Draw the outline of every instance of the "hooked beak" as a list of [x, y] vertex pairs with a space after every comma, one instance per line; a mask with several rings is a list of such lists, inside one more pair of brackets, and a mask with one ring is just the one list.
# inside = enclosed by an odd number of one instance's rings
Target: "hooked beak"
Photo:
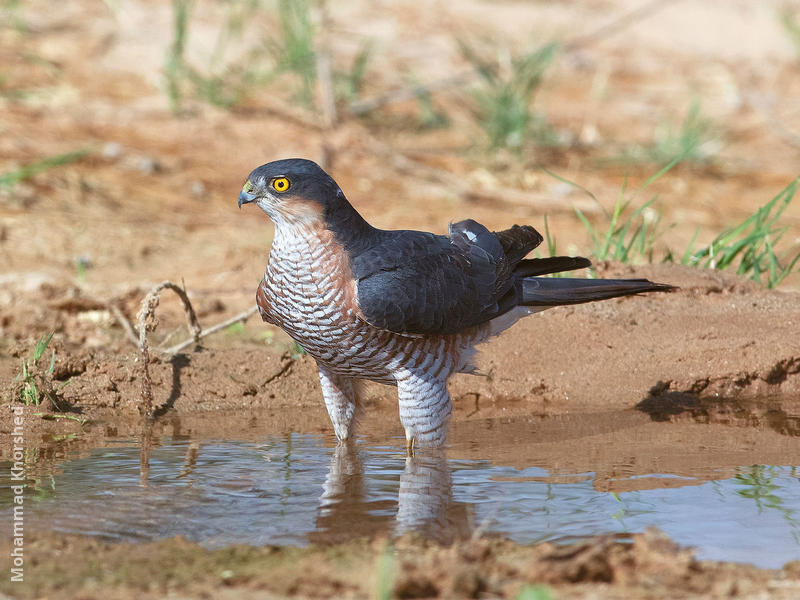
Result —
[[251, 203], [257, 199], [256, 195], [248, 192], [243, 189], [240, 193], [238, 199], [238, 205], [240, 209], [243, 204]]

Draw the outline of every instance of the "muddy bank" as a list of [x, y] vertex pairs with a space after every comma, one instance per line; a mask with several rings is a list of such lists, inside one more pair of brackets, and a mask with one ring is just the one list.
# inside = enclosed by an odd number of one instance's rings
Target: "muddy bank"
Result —
[[[757, 397], [787, 397], [800, 393], [800, 293], [767, 291], [733, 275], [665, 265], [634, 269], [603, 264], [600, 270], [603, 276], [643, 276], [681, 286], [678, 292], [628, 298], [574, 307], [560, 307], [529, 317], [482, 347], [479, 363], [483, 376], [456, 375], [451, 381], [455, 423], [497, 417], [589, 413], [638, 407], [656, 419], [682, 411], [696, 399], [739, 400]], [[268, 431], [290, 431], [300, 421], [304, 430], [325, 431], [328, 427], [313, 359], [288, 352], [278, 343], [269, 344], [222, 334], [205, 339], [203, 348], [187, 351], [168, 360], [152, 359], [151, 370], [157, 415], [189, 415], [211, 411], [247, 411], [257, 409]], [[129, 420], [135, 429], [141, 401], [140, 357], [116, 323], [104, 325], [108, 346], [95, 349], [71, 345], [65, 332], [55, 336], [56, 361], [52, 377], [55, 388], [68, 379], [70, 383], [59, 392], [57, 406], [27, 407], [27, 413], [60, 412], [90, 421], [112, 424], [117, 431]], [[370, 384], [364, 392], [366, 419], [370, 412], [386, 412], [385, 429], [388, 435], [400, 432], [394, 389]], [[97, 326], [81, 316], [93, 308], [76, 310], [73, 303], [52, 312], [70, 337]], [[10, 383], [29, 347], [19, 343], [0, 362], [3, 378]], [[25, 424], [33, 432], [77, 431], [75, 422], [52, 422], [30, 417]], [[256, 334], [268, 328], [254, 318], [247, 324]], [[0, 423], [2, 432], [10, 431], [10, 413], [5, 412]], [[6, 389], [7, 396], [13, 392], [13, 382]]]
[[[690, 550], [681, 549], [655, 529], [621, 540], [603, 537], [575, 544], [522, 546], [503, 540], [483, 539], [443, 547], [410, 537], [401, 538], [390, 544], [384, 539], [358, 541], [342, 545], [295, 548], [233, 546], [213, 552], [179, 538], [144, 544], [108, 544], [82, 537], [46, 534], [31, 536], [25, 547], [29, 560], [23, 585], [1, 581], [1, 591], [19, 598], [53, 597], [108, 598], [160, 598], [167, 594], [178, 597], [251, 598], [297, 597], [302, 598], [373, 598], [387, 592], [398, 598], [515, 598], [529, 584], [549, 587], [551, 597], [588, 598], [710, 598], [745, 597], [796, 598], [800, 592], [800, 568], [794, 562], [779, 570], [760, 570], [753, 567], [695, 560]], [[0, 549], [5, 554], [10, 549], [5, 540]]]

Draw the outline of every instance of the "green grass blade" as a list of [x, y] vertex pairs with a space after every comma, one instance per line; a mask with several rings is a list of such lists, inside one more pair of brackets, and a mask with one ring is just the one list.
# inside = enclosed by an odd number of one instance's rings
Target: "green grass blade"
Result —
[[681, 162], [685, 158], [680, 154], [676, 156], [663, 167], [656, 173], [646, 180], [644, 184], [640, 187], [640, 191], [643, 191], [660, 178]]
[[781, 267], [774, 248], [787, 230], [787, 227], [776, 227], [777, 221], [794, 198], [800, 178], [796, 178], [764, 205], [737, 225], [720, 233], [707, 247], [692, 251], [694, 239], [684, 254], [683, 264], [696, 264], [717, 269], [732, 268], [736, 263], [736, 272], [773, 288], [789, 274], [797, 263], [800, 254], [793, 257], [786, 270]]
[[554, 172], [541, 165], [538, 168], [546, 174], [560, 182], [564, 183], [572, 187], [574, 187], [580, 190], [586, 194], [599, 205], [602, 207], [602, 205], [595, 195], [585, 187]]
[[598, 239], [596, 235], [595, 231], [591, 224], [579, 208], [575, 207], [574, 210], [576, 214], [581, 221], [584, 225], [589, 233], [595, 247], [597, 247], [598, 243]]
[[557, 248], [556, 239], [551, 235], [549, 227], [548, 219], [547, 215], [544, 215], [544, 220], [545, 238], [547, 246], [548, 253], [550, 257], [557, 256]]
[[370, 40], [362, 44], [354, 59], [347, 76], [349, 88], [349, 92], [356, 97], [361, 91], [365, 78], [369, 62], [371, 58], [373, 49], [373, 44]]
[[698, 236], [699, 230], [697, 227], [687, 247], [682, 256], [681, 260], [681, 264], [686, 265], [693, 264], [697, 261], [692, 262], [694, 245]]
[[54, 331], [47, 335], [43, 335], [39, 340], [36, 345], [34, 349], [33, 356], [33, 364], [36, 364], [41, 357], [42, 357], [54, 335]]
[[553, 600], [554, 597], [549, 587], [539, 584], [534, 585], [527, 585], [521, 590], [515, 600]]
[[798, 262], [800, 262], [800, 252], [798, 252], [788, 264], [788, 265], [779, 272], [775, 278], [770, 281], [768, 287], [773, 288], [780, 284], [785, 278], [787, 276], [791, 273]]
[[620, 194], [617, 199], [608, 228], [604, 237], [603, 243], [598, 253], [598, 257], [600, 260], [604, 260], [608, 257], [610, 245], [615, 233], [617, 233], [617, 223], [622, 212], [627, 206], [629, 202], [622, 202], [622, 194]]
[[38, 162], [23, 166], [15, 170], [0, 174], [0, 187], [11, 187], [40, 173], [55, 167], [61, 166], [75, 162], [91, 153], [90, 149], [82, 149], [77, 151], [69, 152], [45, 158]]

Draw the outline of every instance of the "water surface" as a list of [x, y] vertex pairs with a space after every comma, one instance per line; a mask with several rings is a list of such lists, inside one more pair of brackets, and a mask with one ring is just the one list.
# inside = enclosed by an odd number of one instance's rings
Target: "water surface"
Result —
[[[363, 442], [348, 446], [337, 445], [330, 436], [309, 434], [263, 435], [256, 440], [191, 439], [167, 436], [154, 439], [144, 449], [138, 440], [120, 440], [108, 446], [85, 451], [38, 473], [26, 489], [25, 527], [91, 535], [114, 541], [144, 541], [180, 535], [211, 548], [236, 543], [262, 545], [341, 541], [357, 537], [413, 531], [447, 542], [472, 535], [477, 530], [500, 534], [523, 544], [545, 540], [565, 541], [603, 533], [627, 534], [655, 525], [681, 544], [695, 547], [700, 558], [746, 562], [769, 568], [800, 558], [800, 468], [797, 430], [709, 424], [707, 410], [700, 424], [696, 418], [680, 425], [639, 414], [618, 415], [605, 423], [602, 417], [515, 420], [455, 427], [453, 446], [445, 453], [422, 453], [407, 459], [400, 438], [386, 445]], [[786, 464], [746, 464], [749, 457], [779, 461], [786, 456]], [[481, 432], [499, 430], [505, 433], [481, 444]], [[725, 447], [728, 439], [741, 440], [742, 448]], [[10, 491], [4, 486], [2, 504], [10, 504]], [[682, 431], [683, 446], [674, 442], [675, 431]], [[662, 442], [673, 454], [660, 450]]]

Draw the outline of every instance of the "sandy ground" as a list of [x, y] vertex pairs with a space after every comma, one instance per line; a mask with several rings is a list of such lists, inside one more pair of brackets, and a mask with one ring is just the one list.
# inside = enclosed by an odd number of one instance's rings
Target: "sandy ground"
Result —
[[[493, 228], [526, 222], [540, 228], [547, 213], [561, 252], [586, 252], [590, 239], [571, 209], [578, 204], [596, 221], [601, 211], [584, 193], [542, 174], [540, 163], [591, 190], [605, 209], [612, 207], [625, 178], [633, 190], [658, 168], [649, 164], [610, 164], [607, 160], [631, 145], [647, 143], [660, 126], [680, 123], [695, 93], [716, 131], [709, 163], [681, 165], [634, 198], [638, 203], [656, 194], [664, 223], [676, 223], [657, 243], [656, 252], [681, 251], [696, 232], [700, 244], [753, 212], [797, 176], [800, 82], [798, 56], [779, 26], [777, 2], [671, 2], [615, 33], [590, 37], [635, 2], [517, 3], [460, 2], [458, 11], [431, 0], [403, 8], [387, 3], [344, 2], [333, 10], [333, 57], [346, 63], [366, 38], [378, 40], [363, 95], [370, 98], [417, 81], [432, 82], [467, 68], [453, 39], [468, 32], [495, 32], [514, 51], [530, 48], [530, 38], [566, 40], [569, 48], [549, 73], [536, 103], [569, 143], [519, 159], [482, 149], [458, 85], [436, 95], [437, 108], [451, 116], [451, 128], [430, 130], [419, 127], [420, 107], [414, 100], [391, 104], [364, 120], [348, 119], [333, 131], [321, 127], [314, 113], [294, 106], [280, 83], [252, 91], [232, 112], [187, 97], [182, 115], [171, 114], [164, 92], [163, 63], [170, 34], [170, 5], [164, 2], [94, 3], [79, 1], [53, 7], [37, 1], [8, 13], [26, 27], [0, 27], [0, 173], [57, 153], [89, 148], [89, 156], [0, 191], [0, 380], [8, 402], [16, 389], [12, 380], [39, 337], [54, 330], [55, 368], [41, 383], [60, 387], [58, 406], [26, 407], [26, 441], [42, 448], [41, 468], [115, 437], [140, 435], [141, 359], [109, 307], [114, 306], [133, 321], [145, 292], [161, 280], [183, 281], [204, 327], [251, 307], [272, 231], [259, 211], [236, 211], [236, 195], [249, 170], [265, 161], [293, 155], [328, 161], [330, 170], [359, 210], [376, 226], [444, 231], [448, 221], [471, 216]], [[599, 264], [599, 275], [643, 276], [680, 286], [679, 292], [552, 310], [526, 320], [481, 349], [482, 377], [455, 376], [452, 455], [479, 459], [496, 436], [484, 424], [495, 421], [506, 439], [540, 436], [530, 455], [496, 450], [493, 455], [511, 465], [544, 464], [556, 472], [596, 471], [598, 484], [620, 492], [636, 485], [602, 469], [620, 452], [637, 456], [629, 475], [697, 469], [710, 447], [731, 468], [743, 464], [799, 464], [797, 405], [800, 387], [800, 279], [795, 274], [775, 292], [733, 275], [674, 266]], [[180, 540], [130, 546], [39, 533], [30, 543], [36, 562], [25, 588], [2, 583], [4, 593], [29, 597], [159, 597], [168, 591], [182, 597], [369, 596], [375, 593], [376, 555], [386, 551], [383, 539], [308, 549], [234, 548], [211, 552]], [[399, 597], [514, 596], [525, 582], [546, 582], [564, 597], [798, 597], [797, 566], [775, 572], [695, 561], [655, 534], [643, 534], [626, 546], [602, 538], [580, 547], [520, 547], [501, 540], [483, 540], [445, 549], [413, 539], [397, 544], [395, 591]], [[254, 319], [206, 339], [201, 347], [151, 364], [159, 430], [182, 427], [207, 436], [237, 438], [242, 423], [257, 419], [263, 432], [329, 432], [313, 361], [295, 354], [289, 339]], [[393, 389], [367, 387], [363, 435], [376, 441], [401, 434]], [[222, 8], [198, 2], [187, 52], [199, 64], [206, 64]], [[178, 302], [165, 295], [152, 341], [174, 343], [186, 336]], [[665, 420], [713, 425], [665, 436], [645, 429], [632, 440], [625, 426]], [[788, 241], [800, 239], [800, 204], [796, 201], [784, 215]], [[10, 458], [10, 412], [2, 413], [0, 459]], [[269, 31], [276, 19], [269, 12], [254, 14], [247, 31]], [[88, 421], [43, 420], [32, 413], [60, 411]], [[564, 440], [565, 430], [587, 432], [587, 439]], [[746, 457], [730, 440], [750, 439]], [[307, 564], [321, 565], [315, 580], [305, 576]], [[202, 415], [219, 414], [211, 427]]]

